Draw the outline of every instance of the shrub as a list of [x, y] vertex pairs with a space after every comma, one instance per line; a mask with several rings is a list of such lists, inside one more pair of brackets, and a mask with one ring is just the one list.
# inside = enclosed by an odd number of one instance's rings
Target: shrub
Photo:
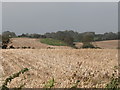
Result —
[[7, 48], [7, 44], [8, 44], [10, 40], [8, 36], [4, 36], [3, 34], [2, 39], [2, 49], [6, 49]]
[[77, 80], [75, 84], [71, 87], [71, 89], [76, 88], [77, 88], [78, 84], [79, 84], [80, 80]]
[[112, 77], [111, 82], [106, 85], [106, 87], [108, 90], [112, 90], [110, 89], [115, 90], [119, 90], [120, 86], [119, 88], [120, 82], [120, 77], [116, 78]]
[[66, 36], [63, 41], [68, 45], [71, 46], [73, 46], [73, 43], [74, 39], [70, 36]]
[[2, 45], [2, 49], [6, 49], [7, 47], [7, 45]]
[[10, 40], [8, 36], [2, 36], [2, 44], [6, 44], [9, 43]]
[[[117, 74], [117, 70], [119, 70], [120, 67], [119, 66], [114, 66], [114, 73], [112, 74], [111, 81], [106, 85], [107, 90], [120, 90], [120, 77], [118, 76], [118, 74]], [[116, 73], [116, 74], [115, 74]], [[117, 74], [117, 75], [116, 75]]]
[[13, 49], [14, 49], [16, 48], [12, 45], [8, 48]]
[[2, 34], [2, 36], [6, 36], [11, 38], [16, 37], [16, 34], [13, 32], [8, 31], [4, 31]]
[[83, 48], [95, 48], [95, 46], [93, 44], [89, 43], [83, 43], [82, 49]]
[[53, 87], [55, 82], [53, 77], [52, 79], [47, 82], [44, 87], [45, 88], [52, 88]]
[[82, 48], [95, 48], [95, 47], [92, 43], [94, 40], [94, 35], [90, 33], [87, 33], [83, 35], [82, 40], [83, 45]]

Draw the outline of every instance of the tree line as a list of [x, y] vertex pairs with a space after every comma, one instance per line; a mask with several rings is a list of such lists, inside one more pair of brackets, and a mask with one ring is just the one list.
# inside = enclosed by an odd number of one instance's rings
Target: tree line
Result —
[[73, 46], [74, 46], [74, 43], [72, 42], [82, 42], [87, 43], [88, 46], [88, 41], [90, 45], [90, 42], [98, 41], [111, 40], [116, 40], [120, 39], [120, 32], [115, 33], [111, 32], [107, 32], [103, 34], [97, 34], [94, 32], [86, 32], [82, 33], [76, 32], [72, 30], [66, 30], [64, 31], [60, 31], [48, 33], [50, 32], [48, 32], [42, 35], [43, 34], [32, 33], [34, 34], [24, 33], [20, 35], [16, 35], [15, 32], [6, 31], [2, 33], [1, 38], [2, 36], [2, 43], [5, 44], [9, 42], [9, 38], [20, 37], [36, 38], [50, 38], [60, 40], [66, 42], [68, 45]]
[[64, 31], [60, 31], [48, 33], [50, 32], [48, 32], [42, 35], [40, 34], [35, 34], [37, 33], [33, 34], [31, 34], [25, 33], [27, 34], [24, 33], [20, 35], [18, 35], [18, 37], [22, 37], [37, 38], [51, 38], [56, 39], [63, 40], [68, 37], [69, 38], [73, 39], [74, 42], [82, 42], [83, 36], [86, 35], [91, 35], [92, 36], [94, 41], [98, 41], [109, 40], [116, 40], [120, 39], [120, 32], [115, 33], [111, 32], [107, 32], [103, 34], [97, 34], [94, 32], [86, 32], [82, 33], [76, 32], [72, 30], [66, 30]]

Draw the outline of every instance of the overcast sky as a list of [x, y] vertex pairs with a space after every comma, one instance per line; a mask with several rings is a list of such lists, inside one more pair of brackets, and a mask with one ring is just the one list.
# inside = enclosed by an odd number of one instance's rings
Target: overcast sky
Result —
[[3, 2], [116, 2], [120, 1], [120, 0], [0, 0]]
[[83, 2], [56, 2], [58, 3], [52, 2], [9, 2], [4, 2], [2, 5], [2, 30], [4, 31], [8, 30], [16, 32], [17, 34], [26, 33], [41, 33], [58, 31], [65, 30], [72, 30], [80, 32], [93, 31], [97, 33], [111, 32], [117, 32], [118, 30], [118, 9], [117, 2]]

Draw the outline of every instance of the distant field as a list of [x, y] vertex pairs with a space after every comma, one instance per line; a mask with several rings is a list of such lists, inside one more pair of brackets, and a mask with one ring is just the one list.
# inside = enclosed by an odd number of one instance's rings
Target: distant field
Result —
[[46, 44], [56, 46], [67, 46], [67, 44], [59, 40], [57, 40], [49, 38], [44, 38], [46, 39], [41, 39], [40, 42]]
[[118, 42], [120, 42], [120, 40], [109, 40], [107, 41], [99, 41], [92, 43], [95, 45], [99, 47], [104, 48], [117, 49], [118, 47]]
[[[39, 41], [43, 39], [22, 38], [12, 38], [9, 43], [8, 46], [20, 47], [20, 49], [2, 49], [0, 55], [1, 60], [0, 63], [0, 74], [1, 72], [0, 79], [0, 86], [6, 78], [14, 73], [18, 72], [19, 71], [24, 68], [29, 68], [30, 70], [23, 75], [13, 80], [8, 86], [9, 88], [17, 87], [25, 83], [24, 89], [25, 88], [43, 88], [47, 81], [52, 79], [53, 77], [55, 81], [54, 89], [55, 88], [69, 88], [73, 86], [77, 80], [81, 80], [77, 87], [82, 88], [105, 88], [106, 84], [110, 82], [113, 74], [116, 76], [118, 75], [118, 70], [114, 68], [119, 65], [118, 64], [118, 50], [116, 49], [118, 46], [117, 40], [104, 41], [94, 42], [93, 44], [100, 47], [105, 49], [74, 49], [70, 47], [66, 46], [60, 46], [48, 45], [48, 41], [44, 38], [43, 40], [47, 41], [47, 44], [42, 43]], [[31, 47], [30, 49], [21, 49], [21, 47]], [[79, 47], [83, 44], [81, 43], [77, 43], [75, 44]], [[58, 42], [53, 40], [52, 42], [56, 43], [56, 42], [60, 44], [59, 40]], [[32, 49], [32, 47], [35, 47], [35, 49]]]
[[[64, 45], [66, 44], [57, 40], [51, 40], [51, 41], [47, 39], [42, 39], [28, 38], [11, 38], [10, 43], [8, 45], [9, 48], [12, 44], [15, 48], [19, 48], [22, 49], [22, 47], [30, 47], [30, 49], [34, 48], [35, 49], [45, 49], [49, 48], [54, 49], [71, 49], [71, 47], [65, 46], [58, 46], [60, 45]], [[54, 41], [54, 44], [58, 45], [57, 46], [45, 44], [46, 43], [52, 44]], [[41, 41], [45, 42], [43, 43], [39, 42]]]
[[[24, 47], [28, 47], [38, 49], [45, 49], [49, 48], [56, 49], [72, 49], [72, 47], [66, 46], [66, 44], [64, 42], [57, 40], [46, 38], [48, 39], [41, 39], [27, 38], [12, 38], [11, 41], [11, 43], [9, 43], [8, 47], [12, 45], [17, 48], [20, 47], [20, 48]], [[93, 42], [93, 45], [104, 49], [117, 49], [118, 47], [118, 40], [110, 40], [106, 41], [101, 41]], [[80, 48], [82, 45], [82, 43], [76, 42], [75, 43], [76, 47]]]
[[[120, 40], [106, 40], [108, 41], [99, 41], [93, 42], [93, 45], [104, 49], [117, 49], [118, 47], [118, 41], [120, 42]], [[80, 48], [82, 45], [83, 44], [78, 42], [76, 43], [75, 43], [78, 48]]]
[[29, 68], [30, 70], [23, 75], [15, 79], [8, 85], [10, 88], [15, 87], [17, 87], [25, 83], [24, 89], [25, 88], [43, 88], [46, 82], [52, 79], [53, 77], [55, 81], [55, 85], [54, 88], [69, 88], [73, 86], [75, 84], [76, 80], [80, 80], [80, 82], [78, 85], [79, 88], [89, 88], [91, 87], [104, 88], [109, 81], [111, 80], [112, 74], [117, 75], [117, 71], [116, 73], [114, 73], [115, 67], [118, 63], [118, 53], [117, 49], [22, 49], [9, 49], [5, 50], [2, 50], [2, 54], [0, 63], [2, 66], [0, 69], [4, 72], [0, 71], [2, 76], [3, 75], [0, 79], [1, 80], [3, 80], [10, 75], [19, 71], [23, 68]]

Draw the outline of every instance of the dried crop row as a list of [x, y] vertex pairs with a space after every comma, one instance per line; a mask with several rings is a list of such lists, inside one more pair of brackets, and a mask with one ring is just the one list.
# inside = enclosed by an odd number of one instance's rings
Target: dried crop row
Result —
[[[80, 82], [78, 85], [78, 87], [105, 87], [106, 84], [110, 81], [110, 77], [111, 77], [114, 71], [114, 66], [117, 66], [118, 62], [118, 51], [115, 49], [76, 49], [62, 49], [64, 50], [58, 49], [40, 49], [38, 50], [36, 49], [14, 50], [10, 49], [12, 50], [2, 50], [2, 54], [3, 58], [2, 62], [3, 68], [5, 71], [4, 75], [3, 76], [4, 79], [11, 74], [14, 73], [22, 68], [24, 68], [26, 67], [30, 69], [25, 75], [19, 77], [12, 81], [9, 87], [19, 86], [17, 82], [26, 83], [25, 87], [30, 88], [30, 87], [35, 88], [43, 87], [47, 81], [54, 77], [55, 80], [55, 86], [53, 87], [61, 88], [66, 87], [70, 87], [77, 81], [75, 80], [80, 80]], [[117, 72], [114, 74], [117, 75]]]

